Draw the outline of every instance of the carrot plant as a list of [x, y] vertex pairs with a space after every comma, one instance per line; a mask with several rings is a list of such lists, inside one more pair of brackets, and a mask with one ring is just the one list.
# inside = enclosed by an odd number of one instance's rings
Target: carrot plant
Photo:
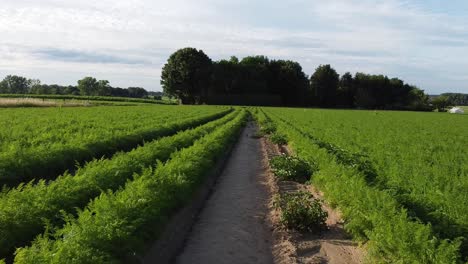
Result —
[[[49, 223], [61, 223], [60, 211], [73, 212], [75, 208], [82, 208], [93, 198], [97, 196], [104, 190], [115, 190], [122, 185], [136, 173], [141, 173], [143, 169], [155, 165], [155, 160], [166, 161], [171, 154], [181, 148], [190, 146], [194, 141], [212, 131], [222, 124], [231, 120], [240, 113], [236, 111], [221, 118], [190, 130], [180, 132], [176, 135], [149, 142], [129, 152], [119, 152], [110, 159], [95, 159], [77, 170], [74, 176], [67, 173], [50, 182], [42, 180], [37, 184], [30, 183], [11, 190], [0, 196], [0, 210], [1, 214], [0, 221], [0, 256], [5, 256], [16, 247], [24, 245], [44, 230], [44, 218]], [[193, 118], [190, 124], [202, 123], [210, 121], [211, 117]]]
[[0, 174], [0, 187], [5, 184], [14, 186], [21, 182], [27, 182], [33, 179], [53, 179], [68, 169], [72, 169], [77, 162], [81, 163], [96, 157], [109, 156], [120, 150], [129, 150], [146, 141], [172, 134], [184, 127], [191, 119], [206, 116], [225, 114], [230, 108], [206, 106], [202, 107], [186, 106], [169, 106], [160, 105], [156, 106], [110, 107], [76, 108], [56, 108], [0, 109]]
[[[467, 160], [463, 146], [468, 144], [462, 135], [468, 124], [466, 119], [433, 113], [354, 111], [287, 109], [262, 108], [271, 120], [275, 122], [278, 132], [287, 134], [290, 145], [298, 156], [304, 159], [317, 162], [320, 170], [312, 177], [312, 182], [322, 190], [330, 203], [338, 206], [343, 213], [346, 223], [345, 228], [358, 240], [367, 241], [368, 252], [373, 261], [387, 263], [458, 263], [467, 255], [466, 246], [462, 243], [467, 238], [468, 213], [466, 183]], [[443, 126], [450, 127], [452, 131], [447, 131]], [[434, 126], [436, 120], [441, 126]]]
[[64, 226], [51, 232], [38, 237], [29, 247], [21, 248], [16, 251], [15, 263], [60, 263], [64, 262], [85, 263], [116, 263], [128, 261], [133, 256], [144, 251], [144, 243], [155, 239], [166, 223], [169, 217], [180, 207], [190, 200], [194, 192], [204, 180], [204, 176], [209, 172], [217, 160], [225, 151], [226, 147], [234, 142], [246, 117], [247, 113], [243, 111], [236, 118], [195, 142], [193, 146], [181, 150], [173, 154], [171, 160], [151, 170], [146, 170], [116, 192], [105, 192], [95, 199], [75, 217], [68, 217]]

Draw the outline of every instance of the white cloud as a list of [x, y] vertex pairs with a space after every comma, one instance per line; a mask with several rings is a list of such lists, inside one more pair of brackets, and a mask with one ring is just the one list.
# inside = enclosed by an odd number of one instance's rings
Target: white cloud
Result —
[[[150, 89], [159, 89], [160, 70], [170, 53], [181, 47], [192, 46], [202, 49], [215, 60], [233, 55], [242, 56], [256, 54], [262, 54], [275, 58], [293, 59], [299, 61], [309, 75], [319, 64], [330, 63], [341, 72], [348, 71], [360, 71], [401, 76], [431, 92], [441, 92], [447, 89], [468, 92], [468, 86], [460, 82], [466, 74], [463, 70], [468, 67], [468, 60], [461, 60], [468, 50], [468, 18], [444, 13], [412, 1], [392, 0], [372, 0], [286, 1], [221, 1], [207, 0], [195, 1], [183, 0], [161, 1], [139, 0], [115, 1], [105, 0], [98, 1], [20, 0], [4, 0], [0, 9], [0, 76], [13, 73], [41, 79], [45, 82], [73, 83], [84, 75], [94, 75], [100, 78], [107, 78], [116, 86], [138, 85]], [[37, 55], [40, 50], [55, 50], [65, 53], [84, 54], [81, 61]], [[107, 59], [91, 61], [84, 60], [100, 56]], [[141, 64], [129, 63], [136, 61], [146, 62]]]

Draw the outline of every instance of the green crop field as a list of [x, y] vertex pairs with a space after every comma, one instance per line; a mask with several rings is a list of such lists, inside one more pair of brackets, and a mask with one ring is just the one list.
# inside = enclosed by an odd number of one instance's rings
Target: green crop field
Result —
[[0, 263], [5, 259], [6, 263], [135, 263], [148, 249], [148, 245], [158, 238], [176, 211], [189, 203], [213, 167], [229, 146], [233, 145], [251, 114], [261, 127], [259, 133], [250, 137], [264, 136], [280, 144], [287, 144], [293, 153], [308, 164], [315, 164], [311, 175], [304, 175], [306, 180], [323, 192], [327, 203], [341, 212], [347, 233], [362, 243], [370, 263], [462, 263], [468, 257], [468, 152], [468, 120], [466, 115], [452, 115], [448, 113], [306, 109], [299, 108], [157, 105], [128, 106], [0, 108], [0, 242]]
[[[170, 213], [186, 201], [223, 150], [234, 141], [247, 115], [246, 110], [235, 110], [229, 107], [203, 106], [129, 106], [125, 107], [67, 108], [21, 108], [0, 110], [2, 127], [1, 178], [5, 187], [0, 194], [0, 257], [12, 261], [14, 248], [31, 245], [17, 251], [15, 263], [47, 263], [69, 259], [75, 254], [80, 259], [98, 263], [121, 257], [129, 257], [141, 247], [141, 243], [149, 239], [148, 234], [142, 235], [147, 228], [163, 225]], [[66, 232], [72, 232], [77, 240], [50, 240], [49, 235], [63, 234], [67, 238]], [[51, 227], [64, 227], [52, 233]], [[105, 240], [101, 249], [94, 247]], [[45, 231], [44, 236], [33, 239]], [[55, 254], [56, 249], [64, 254]], [[80, 236], [75, 228], [81, 229]], [[66, 170], [74, 167], [73, 172]], [[29, 180], [35, 180], [25, 184]]]
[[462, 256], [467, 256], [468, 218], [468, 119], [462, 115], [451, 115], [444, 113], [432, 113], [306, 109], [263, 108], [255, 110], [260, 119], [271, 120], [278, 128], [278, 133], [285, 135], [296, 154], [320, 165], [320, 171], [312, 176], [311, 180], [324, 192], [328, 201], [343, 211], [347, 229], [357, 240], [368, 241], [368, 252], [374, 259], [388, 263], [453, 263]]
[[210, 115], [216, 116], [227, 109], [219, 107], [206, 107], [202, 108], [186, 106], [182, 107], [164, 106], [110, 107], [76, 108], [34, 108], [0, 109], [0, 142], [0, 185], [6, 184], [13, 185], [19, 182], [40, 178], [52, 178], [67, 169], [73, 169], [76, 161], [81, 162], [94, 157], [99, 158], [104, 155], [111, 154], [116, 151], [130, 149], [144, 141], [175, 133], [179, 129], [193, 125], [192, 121], [198, 118]]

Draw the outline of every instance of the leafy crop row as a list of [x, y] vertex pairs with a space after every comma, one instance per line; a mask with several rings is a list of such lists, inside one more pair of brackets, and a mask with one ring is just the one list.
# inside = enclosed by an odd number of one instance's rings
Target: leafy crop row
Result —
[[30, 247], [17, 249], [15, 263], [102, 263], [131, 262], [130, 258], [145, 249], [145, 242], [153, 240], [164, 226], [171, 214], [190, 199], [208, 171], [212, 168], [218, 157], [224, 153], [227, 146], [234, 142], [246, 117], [246, 112], [242, 110], [242, 113], [232, 120], [196, 142], [193, 146], [180, 150], [172, 155], [172, 159], [153, 170], [146, 170], [123, 188], [115, 192], [110, 191], [103, 193], [89, 204], [85, 209], [79, 212], [77, 218], [69, 217], [66, 224], [63, 228], [54, 231], [52, 235], [46, 234], [37, 238]]
[[64, 109], [0, 109], [0, 174], [0, 187], [4, 184], [12, 186], [20, 182], [43, 178], [52, 179], [64, 171], [72, 168], [77, 162], [81, 162], [105, 155], [110, 155], [120, 150], [128, 150], [145, 141], [172, 134], [181, 129], [189, 126], [194, 118], [205, 116], [210, 116], [214, 118], [227, 113], [231, 109], [220, 107], [179, 107], [160, 106], [122, 107], [98, 107], [91, 109], [82, 108]]
[[[352, 126], [348, 127], [343, 126], [347, 121], [336, 122], [335, 118], [338, 111], [308, 110], [305, 114], [305, 110], [281, 109], [263, 109], [275, 123], [278, 131], [287, 135], [291, 146], [299, 156], [307, 160], [316, 161], [321, 169], [312, 177], [312, 182], [322, 190], [331, 204], [339, 206], [346, 221], [346, 229], [357, 239], [367, 241], [367, 247], [369, 255], [373, 262], [386, 263], [457, 263], [460, 259], [460, 239], [447, 240], [439, 234], [433, 226], [422, 221], [413, 213], [412, 208], [402, 203], [394, 189], [388, 187], [408, 187], [415, 188], [418, 186], [399, 186], [395, 183], [402, 184], [400, 178], [411, 178], [415, 175], [402, 174], [395, 170], [393, 174], [393, 184], [388, 182], [389, 178], [382, 178], [382, 164], [375, 165], [372, 155], [358, 154], [364, 152], [362, 146], [367, 146], [367, 151], [372, 147], [368, 145], [375, 144], [385, 155], [377, 156], [382, 159], [386, 155], [402, 163], [410, 162], [413, 158], [407, 161], [399, 160], [397, 154], [407, 156], [403, 153], [391, 153], [375, 139], [384, 137], [393, 136], [388, 134], [376, 135], [370, 133], [372, 126], [376, 126], [378, 122], [366, 124], [366, 129], [355, 133]], [[372, 112], [353, 112], [352, 116], [346, 116], [349, 124], [358, 124], [361, 116]], [[347, 150], [338, 147], [338, 141], [340, 146], [348, 146], [362, 144], [357, 155]], [[415, 132], [401, 124], [396, 129], [401, 132], [400, 137]], [[347, 141], [332, 140], [332, 138], [341, 136], [348, 133], [354, 137], [346, 137]], [[399, 148], [400, 152], [404, 150], [411, 151], [409, 145], [401, 146], [399, 142], [394, 142]], [[421, 166], [418, 164], [401, 164], [400, 168], [406, 166]], [[369, 172], [375, 173], [370, 181]], [[432, 141], [439, 140], [433, 135]], [[453, 202], [463, 203], [461, 199]], [[418, 152], [411, 152], [416, 157]], [[392, 119], [387, 120], [391, 122], [396, 122]], [[362, 137], [358, 142], [357, 137]], [[459, 166], [458, 162], [453, 165]]]
[[[110, 159], [95, 159], [76, 171], [74, 177], [67, 173], [48, 183], [42, 179], [38, 184], [22, 185], [3, 194], [0, 198], [0, 256], [4, 256], [16, 246], [23, 246], [35, 236], [44, 230], [44, 219], [53, 224], [60, 223], [61, 215], [60, 211], [70, 212], [75, 208], [82, 208], [93, 198], [99, 195], [102, 190], [115, 190], [122, 185], [136, 173], [141, 173], [144, 168], [155, 165], [156, 160], [164, 161], [168, 159], [172, 153], [181, 148], [190, 146], [194, 141], [212, 131], [222, 124], [231, 120], [238, 115], [239, 111], [234, 111], [224, 117], [193, 129], [180, 132], [172, 137], [165, 137], [155, 141], [149, 142], [127, 153], [123, 152], [118, 153]], [[208, 121], [213, 117], [201, 117], [192, 119], [191, 125]]]

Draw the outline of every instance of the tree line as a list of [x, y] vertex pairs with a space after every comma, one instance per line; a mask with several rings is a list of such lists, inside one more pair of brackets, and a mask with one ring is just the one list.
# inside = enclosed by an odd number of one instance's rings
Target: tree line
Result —
[[76, 86], [68, 85], [70, 86], [65, 86], [54, 84], [42, 84], [40, 80], [36, 79], [29, 79], [21, 76], [13, 75], [7, 75], [0, 83], [0, 93], [5, 94], [41, 94], [64, 95], [102, 96], [109, 96], [137, 98], [146, 98], [150, 93], [143, 88], [139, 87], [118, 88], [120, 87], [111, 87], [108, 80], [98, 80], [93, 77], [85, 77], [77, 82]]
[[308, 77], [298, 62], [287, 60], [271, 60], [265, 56], [249, 56], [240, 60], [234, 56], [227, 60], [213, 61], [201, 50], [193, 48], [183, 48], [173, 53], [163, 67], [161, 77], [161, 83], [164, 93], [178, 98], [185, 104], [216, 103], [216, 98], [235, 98], [240, 99], [232, 104], [243, 104], [247, 98], [259, 98], [255, 104], [260, 104], [291, 106], [308, 106], [377, 109], [431, 110], [429, 98], [424, 91], [397, 78], [390, 78], [384, 75], [372, 75], [358, 72], [354, 76], [348, 72], [341, 76], [329, 65], [321, 65]]
[[468, 104], [468, 94], [458, 93], [444, 93], [440, 95], [443, 96], [447, 98], [448, 104], [458, 106], [467, 106]]
[[438, 112], [446, 112], [450, 107], [457, 106], [464, 106], [468, 105], [468, 94], [456, 93], [444, 93], [438, 96], [431, 96], [430, 100], [433, 107], [433, 108], [437, 109]]

